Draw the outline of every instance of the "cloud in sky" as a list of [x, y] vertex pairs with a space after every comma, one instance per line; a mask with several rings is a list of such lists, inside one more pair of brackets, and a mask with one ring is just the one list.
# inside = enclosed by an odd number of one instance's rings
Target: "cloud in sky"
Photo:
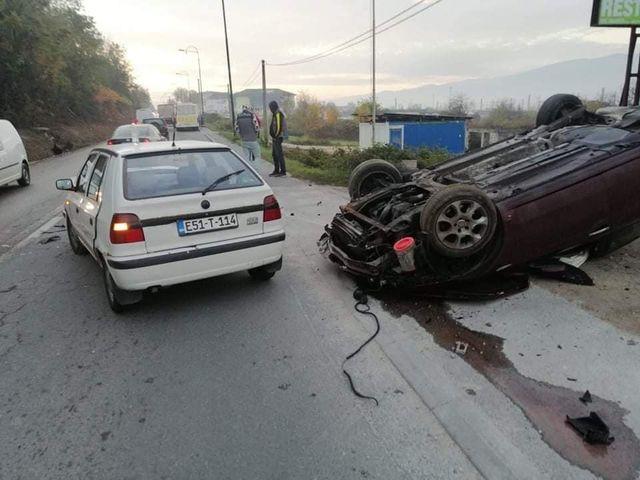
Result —
[[[628, 29], [589, 28], [590, 2], [583, 0], [537, 0], [533, 2], [506, 0], [445, 0], [439, 5], [378, 36], [378, 87], [383, 90], [406, 88], [432, 83], [442, 83], [469, 78], [491, 77], [514, 73], [552, 63], [577, 58], [589, 58], [627, 51]], [[149, 89], [156, 100], [161, 100], [178, 86], [187, 86], [187, 78], [175, 72], [189, 72], [191, 88], [196, 88], [197, 68], [195, 55], [185, 55], [177, 50], [192, 44], [200, 49], [204, 89], [226, 90], [227, 78], [221, 4], [219, 0], [83, 0], [85, 12], [93, 17], [104, 36], [124, 46], [138, 82]], [[284, 62], [315, 54], [340, 43], [370, 28], [370, 0], [226, 0], [234, 89], [242, 88], [263, 58], [272, 63]], [[363, 93], [369, 90], [371, 65], [370, 42], [318, 61], [293, 67], [268, 67], [268, 85], [298, 92], [304, 90], [324, 99]], [[377, 0], [377, 18], [380, 23], [418, 0]], [[248, 86], [259, 87], [260, 76]]]

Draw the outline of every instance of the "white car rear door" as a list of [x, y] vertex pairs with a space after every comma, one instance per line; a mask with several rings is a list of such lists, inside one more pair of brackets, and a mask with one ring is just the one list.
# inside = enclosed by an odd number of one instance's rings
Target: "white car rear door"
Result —
[[81, 207], [77, 213], [77, 221], [76, 228], [84, 243], [89, 246], [93, 246], [96, 231], [95, 224], [100, 205], [102, 193], [101, 190], [102, 180], [108, 163], [109, 155], [105, 153], [100, 153], [97, 158], [93, 167], [84, 198]]
[[3, 185], [10, 176], [11, 172], [11, 169], [7, 161], [8, 157], [6, 149], [4, 147], [4, 142], [1, 133], [0, 129], [0, 186]]
[[84, 244], [85, 240], [82, 234], [82, 230], [80, 213], [84, 206], [88, 185], [93, 168], [99, 152], [92, 152], [83, 166], [76, 180], [76, 187], [74, 191], [69, 192], [68, 198], [69, 204], [66, 211], [70, 221], [81, 240]]

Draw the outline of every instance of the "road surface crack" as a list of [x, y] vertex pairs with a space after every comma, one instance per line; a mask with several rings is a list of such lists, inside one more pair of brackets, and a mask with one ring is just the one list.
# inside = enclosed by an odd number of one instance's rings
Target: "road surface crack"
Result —
[[14, 310], [9, 312], [2, 312], [0, 315], [0, 328], [5, 326], [6, 322], [5, 320], [10, 316], [17, 313], [21, 310], [26, 306], [25, 302], [18, 307]]

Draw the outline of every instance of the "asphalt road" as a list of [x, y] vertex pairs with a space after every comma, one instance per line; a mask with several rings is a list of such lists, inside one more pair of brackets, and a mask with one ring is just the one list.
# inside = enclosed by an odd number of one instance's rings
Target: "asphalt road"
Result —
[[[283, 208], [287, 232], [285, 266], [270, 283], [254, 283], [243, 273], [171, 288], [146, 298], [142, 305], [120, 317], [110, 313], [98, 269], [90, 258], [73, 256], [58, 221], [50, 221], [64, 196], [53, 189], [53, 181], [78, 170], [87, 152], [83, 151], [33, 165], [34, 186], [24, 189], [0, 187], [0, 237], [6, 253], [0, 258], [0, 478], [121, 479], [304, 479], [593, 478], [596, 468], [564, 451], [506, 382], [450, 351], [450, 345], [415, 322], [421, 316], [411, 310], [391, 312], [375, 300], [371, 304], [383, 324], [380, 337], [348, 365], [361, 391], [377, 396], [381, 406], [354, 397], [341, 370], [342, 360], [373, 331], [373, 324], [353, 311], [352, 283], [317, 253], [315, 241], [346, 196], [344, 189], [315, 185], [292, 178], [269, 179]], [[640, 430], [640, 413], [637, 333], [617, 329], [568, 297], [538, 285], [528, 292], [499, 303], [451, 305], [456, 324], [499, 337], [514, 374], [571, 392], [586, 388], [624, 408], [623, 419], [632, 432]], [[210, 131], [180, 135], [181, 137], [219, 139]], [[609, 478], [635, 478], [634, 466], [626, 475], [604, 474]], [[507, 372], [504, 363], [492, 372]], [[43, 243], [58, 234], [60, 240]]]

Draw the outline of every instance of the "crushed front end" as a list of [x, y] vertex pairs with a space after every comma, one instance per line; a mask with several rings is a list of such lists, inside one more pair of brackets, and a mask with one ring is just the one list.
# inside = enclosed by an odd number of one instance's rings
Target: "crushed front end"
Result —
[[[392, 186], [369, 196], [341, 207], [340, 213], [336, 214], [331, 224], [325, 227], [325, 233], [320, 240], [320, 250], [342, 269], [354, 275], [376, 283], [395, 283], [407, 274], [401, 271], [398, 259], [393, 248], [394, 243], [404, 237], [411, 236], [416, 240], [416, 252], [421, 251], [421, 241], [419, 237], [419, 218], [422, 207], [430, 193], [413, 183]], [[417, 266], [423, 266], [417, 258]]]
[[[325, 232], [319, 241], [320, 251], [344, 271], [373, 285], [398, 287], [407, 286], [415, 287], [430, 286], [447, 283], [453, 280], [467, 277], [477, 268], [477, 258], [454, 261], [439, 256], [430, 251], [420, 228], [420, 216], [426, 202], [434, 190], [425, 184], [409, 182], [391, 186], [361, 199], [342, 206], [329, 225], [325, 226]], [[409, 270], [402, 266], [394, 246], [399, 241], [410, 236], [413, 240], [412, 258], [415, 269]]]

